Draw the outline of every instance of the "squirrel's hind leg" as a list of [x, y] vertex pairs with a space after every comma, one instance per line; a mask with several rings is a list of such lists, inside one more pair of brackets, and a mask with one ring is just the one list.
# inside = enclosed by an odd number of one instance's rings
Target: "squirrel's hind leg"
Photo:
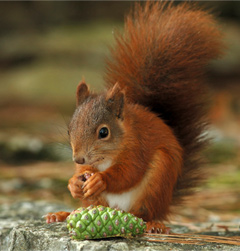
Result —
[[61, 222], [65, 221], [68, 216], [71, 213], [69, 212], [60, 211], [58, 212], [52, 213], [48, 213], [48, 214], [43, 216], [46, 220], [47, 223], [60, 222]]
[[165, 226], [164, 224], [156, 221], [150, 221], [148, 222], [147, 223], [147, 227], [146, 232], [148, 233], [163, 234], [170, 234], [170, 228]]

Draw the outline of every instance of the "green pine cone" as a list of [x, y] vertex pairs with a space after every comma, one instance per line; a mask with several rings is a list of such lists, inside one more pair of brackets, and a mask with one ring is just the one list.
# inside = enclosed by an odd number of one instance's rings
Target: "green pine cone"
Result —
[[78, 239], [82, 240], [87, 239], [96, 239], [112, 237], [130, 237], [138, 235], [143, 234], [146, 228], [146, 223], [142, 219], [138, 218], [131, 214], [126, 212], [102, 206], [90, 206], [86, 208], [81, 207], [74, 211], [68, 216], [67, 221], [67, 227], [69, 230], [70, 234], [73, 239]]

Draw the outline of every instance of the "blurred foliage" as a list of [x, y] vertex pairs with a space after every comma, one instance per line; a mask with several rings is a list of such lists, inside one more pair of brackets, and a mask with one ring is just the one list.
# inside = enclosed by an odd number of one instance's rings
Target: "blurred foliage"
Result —
[[[133, 1], [58, 1], [18, 1], [12, 2], [5, 1], [0, 3], [0, 14], [1, 18], [0, 27], [0, 34], [12, 32], [17, 32], [36, 31], [41, 32], [54, 26], [70, 25], [78, 23], [85, 23], [102, 20], [109, 21], [122, 21], [124, 15], [130, 8], [133, 4]], [[240, 5], [239, 1], [200, 1], [199, 4], [209, 7], [221, 17], [229, 18], [237, 20], [240, 20]], [[174, 2], [178, 4], [179, 0]]]
[[[6, 70], [1, 74], [2, 84], [0, 87], [1, 94], [5, 100], [9, 100], [9, 87], [14, 90], [12, 99], [23, 99], [27, 102], [37, 103], [35, 102], [57, 104], [63, 107], [69, 107], [64, 104], [68, 100], [73, 104], [75, 103], [73, 97], [76, 86], [83, 76], [91, 83], [94, 88], [99, 90], [99, 84], [103, 84], [101, 73], [104, 67], [103, 62], [104, 58], [108, 51], [106, 46], [113, 42], [113, 38], [112, 31], [117, 24], [97, 23], [77, 26], [72, 25], [59, 28], [55, 28], [47, 32], [42, 36], [38, 34], [30, 34], [23, 37], [16, 34], [6, 38], [11, 44], [11, 46], [3, 41], [0, 41], [0, 45], [5, 50], [2, 56], [2, 68]], [[23, 62], [19, 63], [22, 59]]]
[[21, 165], [25, 163], [30, 163], [41, 160], [48, 161], [62, 161], [71, 160], [71, 151], [70, 146], [60, 145], [60, 147], [58, 143], [47, 144], [43, 144], [38, 138], [30, 138], [26, 137], [14, 137], [12, 141], [0, 142], [1, 161], [14, 165]]
[[213, 188], [221, 186], [222, 187], [227, 188], [231, 188], [235, 187], [237, 188], [239, 187], [240, 173], [240, 166], [238, 169], [233, 172], [228, 172], [223, 175], [216, 176], [209, 178], [208, 183], [208, 187], [212, 187]]
[[209, 162], [213, 164], [230, 162], [235, 161], [238, 155], [238, 151], [239, 151], [236, 141], [229, 139], [231, 140], [223, 140], [219, 142], [215, 142], [211, 143], [209, 147], [205, 150], [205, 156]]
[[117, 21], [121, 20], [126, 10], [132, 5], [132, 1], [48, 1], [28, 1], [10, 2], [4, 1], [6, 2], [0, 2], [0, 14], [1, 18], [0, 27], [0, 34], [15, 32], [37, 32], [41, 33], [55, 26], [61, 26], [82, 23], [97, 22], [101, 20], [110, 21]]

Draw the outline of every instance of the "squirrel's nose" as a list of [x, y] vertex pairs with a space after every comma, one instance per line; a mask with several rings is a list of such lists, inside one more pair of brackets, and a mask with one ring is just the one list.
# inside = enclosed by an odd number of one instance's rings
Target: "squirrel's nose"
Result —
[[78, 164], [84, 164], [85, 162], [85, 158], [81, 156], [82, 157], [73, 156], [73, 161], [77, 163]]

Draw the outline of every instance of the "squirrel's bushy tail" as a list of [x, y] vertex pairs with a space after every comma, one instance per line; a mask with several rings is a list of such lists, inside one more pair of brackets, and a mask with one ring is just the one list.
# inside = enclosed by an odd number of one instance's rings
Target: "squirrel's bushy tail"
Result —
[[198, 8], [193, 3], [182, 3], [176, 6], [172, 3], [160, 2], [147, 2], [143, 7], [139, 4], [136, 5], [132, 13], [126, 17], [125, 29], [123, 35], [117, 34], [115, 47], [111, 49], [111, 55], [107, 62], [107, 68], [105, 77], [108, 87], [112, 87], [117, 82], [125, 91], [127, 97], [130, 102], [138, 103], [149, 108], [160, 116], [173, 130], [184, 150], [184, 161], [183, 172], [177, 183], [174, 196], [174, 202], [184, 194], [188, 194], [194, 186], [198, 183], [200, 176], [197, 171], [199, 167], [199, 152], [206, 143], [203, 135], [206, 124], [205, 117], [206, 98], [202, 79], [206, 66], [210, 60], [218, 57], [221, 53], [222, 46], [221, 39], [221, 34], [212, 15]]

